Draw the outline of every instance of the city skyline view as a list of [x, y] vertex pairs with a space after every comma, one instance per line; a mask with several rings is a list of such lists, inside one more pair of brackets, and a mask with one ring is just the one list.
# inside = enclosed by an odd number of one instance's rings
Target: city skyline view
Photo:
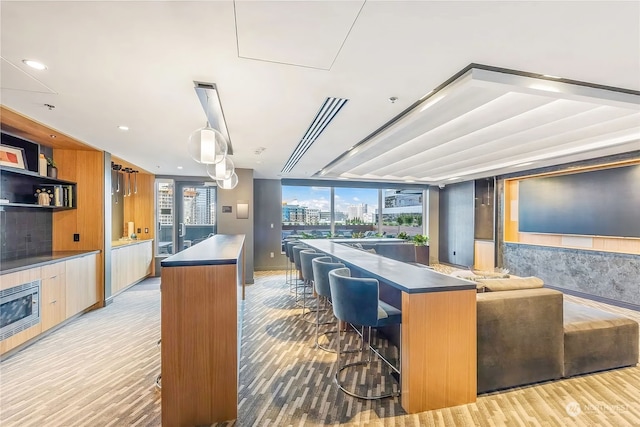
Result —
[[[329, 187], [284, 186], [282, 188], [282, 204], [297, 205], [326, 212], [330, 210], [331, 203], [330, 201], [331, 195]], [[372, 209], [377, 209], [378, 203], [378, 189], [356, 188], [335, 188], [335, 211], [347, 213], [350, 206], [356, 205], [367, 204]]]

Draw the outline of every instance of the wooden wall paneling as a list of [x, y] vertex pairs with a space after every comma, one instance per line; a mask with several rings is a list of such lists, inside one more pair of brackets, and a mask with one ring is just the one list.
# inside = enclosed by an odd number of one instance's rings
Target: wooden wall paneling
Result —
[[504, 187], [504, 240], [508, 242], [518, 242], [517, 200], [518, 201], [518, 180], [506, 180]]
[[[124, 214], [124, 219], [125, 223], [133, 221], [136, 229], [136, 233], [139, 239], [154, 239], [156, 226], [155, 213], [155, 176], [150, 174], [142, 173], [138, 173], [137, 181], [138, 193], [123, 198]], [[152, 274], [155, 268], [154, 263], [151, 264]], [[137, 233], [138, 227], [142, 232]]]
[[495, 247], [494, 242], [490, 241], [486, 241], [476, 240], [474, 244], [474, 268], [480, 270], [488, 270], [492, 271], [495, 266]]
[[[41, 268], [38, 267], [13, 273], [2, 275], [2, 280], [0, 280], [0, 290], [6, 289], [36, 280], [41, 278]], [[25, 342], [41, 333], [42, 327], [42, 322], [39, 323], [4, 340], [0, 341], [0, 354], [3, 354]]]
[[[104, 219], [105, 215], [104, 202], [104, 153], [97, 151], [54, 149], [54, 158], [58, 166], [58, 178], [77, 182], [76, 196], [78, 209], [55, 212], [53, 214], [53, 228], [52, 245], [54, 251], [81, 250], [100, 250], [101, 252], [97, 257], [98, 271], [95, 291], [99, 302], [104, 300], [103, 268], [104, 236]], [[80, 234], [80, 241], [74, 242], [72, 236], [76, 233]]]
[[162, 334], [161, 352], [162, 368], [162, 424], [167, 426], [190, 425], [207, 425], [221, 421], [231, 420], [237, 418], [238, 375], [237, 318], [238, 296], [236, 264], [184, 267], [163, 267], [162, 272], [161, 328]]
[[613, 238], [595, 237], [593, 243], [593, 248], [598, 250], [634, 254], [640, 254], [640, 239], [630, 238]]
[[42, 267], [41, 301], [42, 331], [45, 331], [60, 323], [66, 319], [66, 263], [62, 261], [57, 263], [47, 265]]
[[[2, 130], [33, 142], [48, 146], [53, 148], [73, 150], [93, 150], [98, 151], [76, 139], [55, 130], [23, 115], [4, 106], [0, 106], [0, 118]], [[53, 139], [51, 135], [57, 136]]]
[[[476, 290], [454, 291], [409, 294], [402, 292], [401, 379], [401, 405], [409, 414], [475, 402], [477, 391]], [[408, 325], [423, 325], [419, 328], [409, 328]]]

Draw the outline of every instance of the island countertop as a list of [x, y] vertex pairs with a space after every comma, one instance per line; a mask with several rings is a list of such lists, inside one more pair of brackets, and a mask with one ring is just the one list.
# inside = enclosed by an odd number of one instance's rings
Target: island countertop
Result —
[[327, 254], [337, 259], [348, 267], [364, 272], [369, 276], [386, 283], [395, 288], [407, 293], [421, 293], [466, 290], [476, 289], [475, 283], [440, 273], [430, 269], [395, 260], [347, 246], [341, 243], [325, 239], [302, 239], [301, 242], [316, 250]]
[[161, 267], [175, 267], [188, 266], [211, 265], [237, 264], [242, 250], [245, 237], [244, 235], [215, 235], [207, 239], [176, 254], [164, 259], [161, 263]]

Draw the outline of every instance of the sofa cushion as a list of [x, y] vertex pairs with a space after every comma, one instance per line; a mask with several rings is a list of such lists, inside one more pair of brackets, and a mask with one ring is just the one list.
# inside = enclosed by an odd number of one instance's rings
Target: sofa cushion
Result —
[[531, 289], [542, 288], [544, 284], [543, 280], [537, 277], [532, 276], [530, 277], [499, 279], [478, 279], [478, 288], [484, 288], [484, 291], [491, 292]]
[[632, 365], [638, 363], [639, 353], [639, 334], [638, 323], [633, 320], [617, 314], [565, 301], [564, 306], [564, 376], [569, 377], [575, 375]]

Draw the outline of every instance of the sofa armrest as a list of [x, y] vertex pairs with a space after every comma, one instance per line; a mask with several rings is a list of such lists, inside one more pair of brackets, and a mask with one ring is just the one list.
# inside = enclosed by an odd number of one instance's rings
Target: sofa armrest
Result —
[[542, 381], [561, 378], [563, 374], [564, 357], [563, 336], [563, 296], [561, 292], [544, 288], [513, 291], [482, 293], [477, 294], [478, 393]]

